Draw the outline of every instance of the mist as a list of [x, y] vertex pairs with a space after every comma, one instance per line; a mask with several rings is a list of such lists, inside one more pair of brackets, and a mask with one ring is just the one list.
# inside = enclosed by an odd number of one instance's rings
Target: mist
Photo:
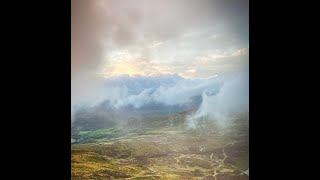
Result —
[[116, 124], [133, 116], [137, 117], [138, 112], [154, 112], [161, 113], [189, 111], [196, 111], [187, 117], [186, 121], [189, 128], [196, 128], [199, 120], [205, 118], [216, 122], [221, 126], [227, 126], [229, 121], [241, 114], [249, 112], [249, 95], [248, 72], [239, 73], [227, 76], [214, 76], [206, 78], [201, 78], [187, 79], [176, 75], [146, 76], [121, 76], [110, 79], [105, 79], [103, 88], [101, 88], [101, 93], [94, 98], [93, 97], [83, 101], [75, 106], [82, 111], [85, 109], [92, 114], [97, 113], [101, 119], [104, 114], [106, 121], [110, 120]]
[[190, 115], [187, 119], [189, 129], [190, 128], [196, 128], [199, 120], [203, 118], [207, 118], [210, 120], [216, 121], [220, 127], [227, 127], [229, 122], [235, 118], [239, 118], [244, 113], [249, 113], [249, 88], [248, 75], [247, 71], [242, 73], [235, 77], [229, 77], [225, 79], [222, 87], [220, 88], [219, 93], [212, 95], [208, 94], [206, 90], [202, 92], [202, 102], [196, 113]]
[[[221, 121], [225, 121], [231, 112], [237, 112], [247, 106], [247, 90], [248, 80], [246, 75], [240, 75], [244, 78], [235, 78], [237, 75], [248, 73], [248, 0], [234, 1], [216, 1], [202, 0], [198, 1], [180, 0], [165, 0], [152, 2], [145, 0], [132, 1], [128, 0], [72, 0], [71, 29], [71, 71], [72, 85], [71, 100], [72, 122], [77, 120], [75, 113], [84, 108], [93, 109], [97, 107], [125, 112], [124, 109], [143, 110], [150, 106], [160, 110], [173, 108], [179, 110], [196, 110], [196, 113], [188, 118], [189, 126], [193, 128], [200, 117], [207, 117]], [[135, 73], [141, 75], [136, 77]]]

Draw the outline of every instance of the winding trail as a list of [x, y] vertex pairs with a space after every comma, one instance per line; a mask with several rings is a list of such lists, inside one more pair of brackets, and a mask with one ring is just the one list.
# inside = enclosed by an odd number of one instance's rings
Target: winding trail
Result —
[[[226, 144], [222, 149], [223, 155], [224, 156], [223, 159], [218, 161], [219, 163], [215, 171], [214, 170], [214, 175], [212, 175], [216, 178], [214, 179], [218, 178], [216, 177], [219, 173], [217, 172], [218, 170], [219, 169], [225, 165], [224, 161], [229, 157], [225, 151], [225, 147], [231, 146], [230, 147], [234, 146], [235, 143], [239, 141], [233, 140], [231, 140], [231, 142]], [[231, 165], [232, 167], [234, 166], [232, 165]]]

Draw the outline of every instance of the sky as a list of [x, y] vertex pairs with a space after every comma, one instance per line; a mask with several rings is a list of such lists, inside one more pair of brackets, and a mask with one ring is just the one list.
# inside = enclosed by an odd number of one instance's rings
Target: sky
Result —
[[175, 74], [188, 78], [201, 77], [207, 77], [217, 74], [223, 74], [241, 70], [248, 65], [249, 39], [249, 18], [248, 1], [242, 0], [219, 1], [211, 0], [153, 0], [72, 0], [72, 76], [86, 72], [93, 76], [108, 77], [125, 74], [134, 75]]
[[[215, 115], [227, 109], [238, 109], [229, 104], [248, 104], [248, 99], [249, 43], [249, 5], [248, 0], [72, 0], [71, 8], [71, 48], [72, 106], [79, 102], [101, 100], [105, 99], [114, 100], [116, 106], [130, 104], [139, 107], [152, 100], [158, 102], [171, 105], [182, 104], [193, 96], [198, 95], [202, 96], [203, 101], [197, 114], [203, 115], [215, 108]], [[106, 89], [104, 85], [106, 81], [116, 77], [121, 81], [127, 77], [140, 77], [129, 82], [139, 89], [138, 94], [129, 94], [129, 83], [124, 87], [120, 87]], [[158, 76], [164, 75], [174, 83], [166, 86], [167, 81], [161, 78], [160, 85], [150, 87], [147, 83], [138, 84], [142, 82], [148, 82], [143, 77], [147, 77], [151, 81], [159, 80]], [[229, 78], [223, 78], [225, 86], [216, 85], [216, 81], [213, 77], [224, 77], [231, 75], [235, 75], [239, 77], [237, 82]], [[218, 96], [207, 96], [206, 92], [213, 89], [222, 89]], [[173, 81], [176, 76], [182, 77], [181, 81]]]

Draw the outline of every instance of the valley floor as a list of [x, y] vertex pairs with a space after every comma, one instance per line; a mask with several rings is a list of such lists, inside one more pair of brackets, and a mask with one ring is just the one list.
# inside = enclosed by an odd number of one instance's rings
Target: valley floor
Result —
[[[72, 180], [95, 179], [180, 179], [185, 180], [189, 179], [218, 180], [241, 180], [249, 179], [249, 153], [248, 124], [248, 120], [240, 120], [225, 128], [217, 128], [211, 124], [205, 124], [195, 129], [187, 129], [183, 124], [173, 125], [167, 125], [157, 128], [152, 128], [146, 129], [142, 132], [131, 132], [109, 138], [99, 138], [94, 141], [72, 144]], [[94, 134], [93, 132], [86, 132], [88, 136]], [[110, 134], [109, 130], [104, 132]]]

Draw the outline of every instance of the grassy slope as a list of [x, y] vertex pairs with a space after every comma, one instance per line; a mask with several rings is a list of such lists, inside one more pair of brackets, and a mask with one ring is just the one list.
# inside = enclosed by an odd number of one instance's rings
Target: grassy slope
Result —
[[91, 131], [81, 131], [74, 135], [73, 136], [73, 143], [80, 143], [95, 142], [103, 140], [106, 140], [123, 136], [124, 134], [121, 130], [113, 128], [109, 128], [107, 129], [102, 129]]
[[[186, 130], [183, 123], [175, 124], [162, 123], [162, 126], [155, 128], [149, 128], [146, 124], [143, 132], [139, 132], [139, 128], [136, 129], [138, 133], [121, 133], [121, 131], [116, 129], [105, 129], [87, 132], [82, 132], [78, 134], [81, 138], [95, 139], [94, 143], [72, 144], [72, 179], [231, 179], [248, 179], [248, 177], [240, 172], [248, 169], [248, 148], [247, 123], [237, 124], [230, 130], [220, 130], [211, 125], [207, 125], [194, 130]], [[168, 120], [166, 118], [162, 119], [156, 118], [157, 123]], [[200, 151], [199, 146], [205, 146], [205, 151]], [[150, 126], [155, 127], [151, 118], [149, 122]], [[112, 138], [103, 139], [109, 135], [114, 135]], [[121, 136], [121, 138], [113, 138]], [[210, 158], [211, 153], [213, 158]]]

